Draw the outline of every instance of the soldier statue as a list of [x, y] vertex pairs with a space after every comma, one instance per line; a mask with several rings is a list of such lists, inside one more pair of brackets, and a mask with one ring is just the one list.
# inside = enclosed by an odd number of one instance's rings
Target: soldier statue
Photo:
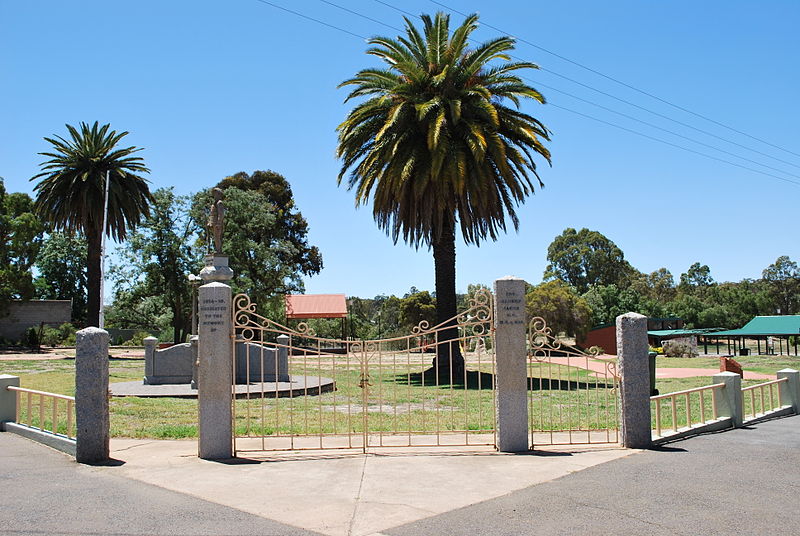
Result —
[[209, 229], [210, 239], [210, 252], [215, 255], [222, 255], [222, 240], [224, 229], [224, 222], [225, 208], [223, 200], [224, 195], [222, 189], [218, 188], [212, 189], [213, 200], [207, 225]]

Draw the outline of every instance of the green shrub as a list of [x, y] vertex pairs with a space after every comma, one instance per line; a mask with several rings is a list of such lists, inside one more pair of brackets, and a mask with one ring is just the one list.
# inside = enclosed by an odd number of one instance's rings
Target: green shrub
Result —
[[41, 337], [41, 341], [42, 345], [46, 346], [53, 347], [57, 346], [61, 341], [60, 333], [58, 329], [48, 326], [43, 329]]
[[47, 326], [42, 330], [41, 339], [41, 344], [47, 346], [53, 347], [61, 345], [62, 346], [74, 346], [76, 329], [71, 323], [64, 323], [57, 327]]
[[58, 331], [60, 336], [60, 344], [65, 345], [70, 345], [74, 346], [75, 342], [75, 336], [77, 329], [73, 324], [69, 323], [63, 323], [58, 327]]
[[33, 327], [29, 327], [26, 331], [23, 338], [23, 345], [28, 347], [31, 349], [38, 349], [40, 344], [39, 332], [37, 328]]
[[699, 353], [696, 348], [689, 344], [674, 342], [664, 342], [663, 348], [665, 357], [697, 357]]
[[143, 346], [143, 339], [152, 336], [148, 332], [141, 330], [135, 333], [129, 340], [122, 343], [122, 346]]
[[174, 340], [174, 328], [171, 327], [161, 330], [158, 336], [159, 342], [163, 342], [172, 343]]

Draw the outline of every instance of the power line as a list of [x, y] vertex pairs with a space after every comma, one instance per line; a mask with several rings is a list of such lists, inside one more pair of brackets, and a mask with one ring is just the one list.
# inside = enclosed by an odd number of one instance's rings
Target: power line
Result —
[[366, 40], [368, 37], [363, 36], [342, 28], [304, 14], [284, 7], [265, 0], [255, 0], [261, 3], [283, 11], [320, 24], [345, 33], [358, 38]]
[[800, 179], [800, 175], [795, 174], [742, 156], [696, 139], [686, 136], [674, 131], [635, 117], [620, 111], [607, 107], [543, 83], [524, 77], [522, 78], [537, 85], [589, 104], [631, 120], [635, 121], [653, 128], [684, 139], [693, 143], [707, 147], [720, 152], [783, 174]]
[[[661, 143], [724, 163], [799, 186], [799, 182], [745, 166], [695, 150], [613, 123], [556, 104], [548, 103], [552, 106], [572, 113], [637, 135]], [[262, 3], [300, 17], [361, 39], [366, 39], [364, 36], [295, 11], [283, 7], [266, 0], [255, 0]], [[416, 16], [379, 0], [375, 1], [412, 16]], [[392, 27], [386, 24], [357, 13], [352, 13], [386, 26]], [[651, 125], [675, 135], [691, 141], [695, 141], [657, 126]], [[740, 157], [754, 164], [763, 166], [771, 169], [776, 169], [754, 161]], [[335, 7], [342, 7], [326, 0], [320, 0]], [[776, 170], [782, 173], [793, 176], [787, 172], [780, 170]], [[724, 151], [712, 146], [704, 144], [716, 150]], [[634, 120], [649, 124], [643, 121], [630, 117]], [[587, 102], [595, 104], [578, 97], [574, 97]], [[609, 109], [615, 113], [622, 113]], [[341, 8], [349, 11], [349, 9]]]
[[549, 105], [566, 111], [625, 131], [662, 143], [705, 157], [753, 172], [767, 176], [789, 183], [800, 186], [800, 182], [775, 175], [745, 166], [682, 146], [677, 144], [651, 136], [632, 129], [603, 120], [565, 107], [550, 103]]
[[[678, 120], [612, 94], [601, 90], [550, 69], [539, 66], [540, 70], [554, 75], [575, 84], [630, 106], [711, 137], [784, 164], [800, 169], [800, 165], [782, 159], [748, 146]], [[562, 90], [538, 82], [540, 86], [557, 91], [601, 108], [630, 118], [630, 116], [585, 99], [572, 95]], [[710, 145], [697, 142], [727, 154], [731, 154], [743, 159], [771, 169], [792, 175], [792, 174], [767, 165], [761, 164]], [[419, 16], [404, 10], [382, 0], [374, 0], [375, 2], [388, 7], [409, 16], [419, 18]], [[507, 33], [482, 21], [481, 24], [500, 32]], [[633, 119], [661, 130], [665, 129], [638, 119]], [[524, 42], [538, 48], [542, 48], [523, 39], [514, 37], [516, 40]], [[523, 58], [510, 54], [510, 57], [519, 61], [527, 61]], [[572, 61], [546, 50], [541, 50], [568, 61]], [[443, 7], [451, 9], [447, 6], [434, 0], [429, 0]], [[394, 27], [376, 20], [380, 24], [401, 31]], [[465, 13], [452, 9], [456, 13], [466, 17]], [[320, 0], [340, 8], [334, 3], [325, 0]], [[347, 10], [361, 17], [368, 18], [360, 14]], [[474, 39], [469, 38], [473, 42], [478, 42]], [[594, 73], [592, 69], [585, 67]]]
[[358, 12], [335, 3], [327, 0], [318, 0], [321, 2], [332, 6], [351, 14], [372, 22], [382, 25], [399, 32], [403, 32], [402, 29], [379, 20], [368, 16]]
[[[639, 93], [677, 109], [747, 137], [764, 144], [796, 156], [800, 156], [800, 154], [787, 149], [717, 121], [713, 119], [666, 100], [658, 96], [636, 87], [611, 76], [538, 45], [523, 38], [518, 38], [518, 40], [560, 59]], [[466, 17], [465, 14], [436, 0], [428, 0], [431, 2]], [[508, 34], [508, 32], [484, 22], [481, 23], [504, 34]]]

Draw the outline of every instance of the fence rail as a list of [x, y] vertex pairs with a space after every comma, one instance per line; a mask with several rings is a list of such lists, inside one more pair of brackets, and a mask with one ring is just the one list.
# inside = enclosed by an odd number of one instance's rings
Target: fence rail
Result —
[[[655, 427], [657, 436], [661, 436], [664, 428], [671, 429], [673, 433], [677, 433], [680, 427], [690, 428], [697, 425], [702, 425], [711, 420], [715, 420], [719, 417], [717, 410], [717, 391], [725, 386], [724, 382], [660, 395], [652, 396], [650, 399], [655, 408]], [[665, 419], [662, 409], [668, 399], [668, 412]], [[664, 426], [664, 418], [669, 426]], [[709, 396], [710, 404], [706, 403]], [[693, 405], [695, 410], [693, 414]]]
[[779, 384], [789, 381], [786, 377], [742, 388], [744, 419], [753, 418], [765, 415], [770, 412], [781, 408], [779, 388]]
[[[12, 386], [8, 386], [7, 389], [16, 393], [16, 422], [34, 428], [57, 435], [62, 435], [70, 439], [75, 439], [74, 428], [74, 408], [75, 398], [69, 396]], [[62, 419], [59, 409], [65, 405], [66, 414]], [[21, 403], [24, 396], [25, 404]], [[59, 404], [62, 400], [66, 404]]]

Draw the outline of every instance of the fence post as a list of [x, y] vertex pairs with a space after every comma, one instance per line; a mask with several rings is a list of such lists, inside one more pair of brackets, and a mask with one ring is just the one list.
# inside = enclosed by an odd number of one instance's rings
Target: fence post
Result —
[[495, 301], [495, 343], [496, 365], [495, 369], [497, 441], [497, 449], [502, 452], [518, 452], [530, 450], [527, 406], [528, 400], [528, 382], [526, 364], [525, 281], [511, 276], [494, 281]]
[[288, 351], [290, 339], [287, 335], [280, 335], [276, 338], [277, 342], [276, 364], [277, 374], [275, 380], [276, 382], [285, 381], [290, 381], [288, 370]]
[[231, 306], [232, 296], [231, 287], [221, 282], [230, 280], [233, 274], [228, 265], [228, 258], [220, 255], [209, 255], [206, 259], [206, 267], [201, 271], [200, 278], [207, 283], [199, 287], [198, 298], [199, 327], [198, 332], [198, 372], [197, 376], [199, 429], [198, 456], [203, 459], [224, 459], [233, 457], [232, 439], [233, 337]]
[[108, 357], [109, 335], [105, 330], [95, 327], [89, 327], [76, 332], [75, 391], [76, 432], [76, 462], [89, 464], [105, 462], [109, 457], [109, 441], [110, 433], [109, 410], [109, 366]]
[[8, 389], [9, 386], [19, 387], [20, 381], [19, 377], [5, 374], [0, 374], [0, 427], [2, 427], [4, 422], [16, 422], [16, 409], [17, 393]]
[[716, 396], [716, 412], [719, 417], [727, 417], [731, 418], [733, 427], [742, 427], [744, 418], [742, 393], [741, 388], [741, 375], [731, 372], [723, 372], [713, 375], [712, 380], [714, 384], [723, 383], [726, 385], [721, 390], [721, 396]]
[[192, 379], [190, 385], [191, 389], [198, 389], [198, 342], [199, 338], [198, 335], [192, 335], [190, 338], [190, 346], [192, 354]]
[[148, 385], [155, 374], [155, 363], [156, 347], [158, 343], [158, 338], [150, 336], [143, 339], [143, 343], [145, 350], [145, 375], [143, 383]]
[[627, 313], [616, 318], [618, 365], [620, 376], [621, 412], [621, 444], [627, 448], [649, 448], [652, 444], [652, 432], [650, 402], [650, 391], [649, 348], [647, 336], [647, 317], [636, 313]]
[[777, 379], [787, 378], [787, 382], [779, 384], [780, 400], [782, 406], [792, 406], [793, 410], [796, 414], [800, 413], [800, 371], [788, 368], [777, 372]]

